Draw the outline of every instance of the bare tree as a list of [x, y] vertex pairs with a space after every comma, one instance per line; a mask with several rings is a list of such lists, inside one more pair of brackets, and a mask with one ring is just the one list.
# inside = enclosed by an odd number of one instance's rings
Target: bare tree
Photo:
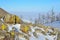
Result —
[[34, 22], [36, 26], [38, 23], [38, 21], [36, 17]]
[[48, 12], [47, 14], [46, 17], [47, 15], [46, 19], [46, 23], [49, 23], [50, 21], [50, 14]]
[[42, 18], [42, 22], [44, 25], [45, 21], [45, 15], [43, 13]]
[[52, 7], [51, 14], [51, 23], [55, 21], [55, 14], [53, 10], [53, 9]]
[[38, 24], [42, 23], [41, 22], [41, 17], [39, 16], [41, 16], [39, 12], [38, 19]]
[[56, 21], [60, 21], [60, 12], [56, 17]]

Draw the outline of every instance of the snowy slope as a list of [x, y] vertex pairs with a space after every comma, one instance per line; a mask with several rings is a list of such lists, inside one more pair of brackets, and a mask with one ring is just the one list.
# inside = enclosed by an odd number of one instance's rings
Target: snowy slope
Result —
[[[57, 40], [57, 32], [56, 35], [49, 35], [47, 32], [45, 36], [44, 34], [39, 32], [35, 32], [35, 29], [41, 29], [41, 31], [46, 31], [42, 28], [37, 27], [39, 26], [33, 27], [32, 25], [31, 29], [32, 31], [29, 31], [29, 33], [31, 36], [30, 35], [29, 40], [46, 40], [46, 38], [49, 40]], [[20, 28], [21, 24], [16, 24], [14, 25], [8, 25], [9, 27], [9, 31], [11, 31], [13, 27], [17, 29], [14, 30], [23, 34], [25, 35], [25, 33], [24, 32], [20, 32], [21, 31]], [[37, 39], [33, 34], [34, 31], [37, 35], [38, 37]], [[20, 39], [18, 35], [18, 37], [19, 39], [24, 40], [25, 40], [22, 36]], [[49, 32], [51, 32], [54, 30], [49, 29]], [[50, 31], [50, 30], [51, 30], [52, 31]], [[16, 36], [16, 38], [17, 38], [17, 37]]]
[[[48, 35], [51, 34], [50, 32], [53, 32], [53, 30], [52, 29], [48, 29], [49, 33], [46, 33], [46, 35], [43, 34], [43, 33], [41, 33], [42, 31], [45, 32], [45, 29], [44, 28], [41, 28], [37, 26], [34, 27], [32, 26], [30, 27], [31, 28], [31, 31], [30, 30], [28, 34], [26, 34], [20, 30], [21, 24], [16, 24], [14, 25], [13, 23], [12, 25], [7, 24], [8, 25], [8, 32], [12, 31], [13, 26], [15, 29], [14, 29], [16, 32], [22, 33], [24, 35], [28, 36], [29, 40], [47, 40], [48, 39], [48, 40], [57, 40], [57, 33], [55, 35]], [[47, 26], [57, 27], [57, 28], [60, 28], [60, 22], [59, 21], [53, 22], [53, 23], [44, 24]], [[18, 38], [19, 40], [27, 40], [24, 37], [20, 37], [20, 36], [15, 35], [15, 40]], [[25, 20], [23, 19], [24, 22], [32, 23], [29, 20]], [[41, 31], [41, 32], [37, 32], [35, 31], [36, 29], [41, 29], [39, 31]], [[36, 33], [36, 35], [39, 36], [36, 38], [36, 36], [34, 36], [34, 34], [33, 34], [34, 32]], [[30, 37], [28, 36], [29, 33]], [[28, 39], [27, 39], [28, 40]]]

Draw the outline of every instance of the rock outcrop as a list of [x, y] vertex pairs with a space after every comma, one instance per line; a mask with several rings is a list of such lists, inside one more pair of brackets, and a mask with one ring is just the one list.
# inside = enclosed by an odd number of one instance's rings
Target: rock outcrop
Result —
[[23, 21], [16, 15], [11, 14], [7, 12], [1, 8], [0, 9], [0, 19], [3, 19], [4, 22], [10, 24], [22, 23]]

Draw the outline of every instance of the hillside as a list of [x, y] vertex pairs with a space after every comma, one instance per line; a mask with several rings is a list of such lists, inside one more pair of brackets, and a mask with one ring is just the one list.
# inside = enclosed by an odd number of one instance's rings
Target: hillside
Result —
[[[33, 23], [28, 21], [27, 23], [27, 21], [23, 19], [23, 20], [16, 15], [7, 13], [7, 12], [2, 9], [0, 8], [0, 15], [1, 15], [3, 16], [1, 16], [0, 21], [0, 40], [57, 40], [58, 39], [59, 40], [59, 37], [58, 37], [60, 34], [60, 32], [59, 34], [60, 30], [58, 33], [58, 29], [56, 28], [51, 27], [49, 26], [45, 26], [42, 24], [33, 24]], [[3, 15], [2, 14], [4, 14], [5, 12], [5, 15]], [[2, 10], [2, 13], [1, 11]]]

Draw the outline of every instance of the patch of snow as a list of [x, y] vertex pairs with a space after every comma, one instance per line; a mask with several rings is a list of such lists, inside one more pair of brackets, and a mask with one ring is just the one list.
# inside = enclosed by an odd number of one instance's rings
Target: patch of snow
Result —
[[46, 31], [44, 29], [36, 26], [34, 29], [41, 29], [42, 31]]
[[0, 19], [2, 22], [4, 22], [3, 18]]
[[33, 36], [32, 36], [28, 39], [31, 40], [39, 40]]
[[33, 26], [29, 27], [31, 28], [32, 32], [35, 32], [35, 30]]
[[35, 36], [34, 38], [33, 32], [28, 33], [32, 36], [28, 38], [30, 39], [28, 40], [38, 40]]
[[46, 36], [41, 33], [37, 33], [38, 37], [38, 40], [45, 40], [46, 37], [44, 37]]
[[12, 30], [13, 26], [12, 25], [8, 25], [8, 32], [10, 32]]
[[49, 40], [57, 40], [57, 35], [52, 36], [48, 35], [44, 35], [41, 33], [37, 33], [38, 35], [38, 39], [41, 40], [46, 40], [46, 38]]
[[25, 19], [21, 19], [23, 20], [23, 22], [31, 23], [31, 21]]
[[45, 36], [48, 40], [57, 40], [55, 39], [56, 37], [57, 36], [52, 36], [49, 35]]
[[17, 30], [15, 31], [20, 31], [20, 26], [22, 25], [18, 24], [14, 24], [16, 25], [8, 25], [8, 27], [9, 31], [8, 29], [9, 33], [11, 31], [13, 27]]
[[53, 30], [49, 29], [48, 30], [49, 32], [53, 32]]
[[21, 25], [20, 24], [16, 24], [12, 26], [15, 27], [19, 32], [20, 28]]

